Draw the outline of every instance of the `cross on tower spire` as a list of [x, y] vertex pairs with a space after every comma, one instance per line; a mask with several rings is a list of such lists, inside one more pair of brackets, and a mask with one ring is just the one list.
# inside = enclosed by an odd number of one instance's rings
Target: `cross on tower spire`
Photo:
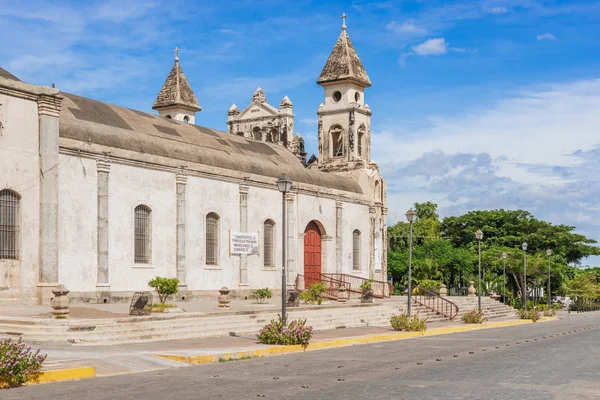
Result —
[[346, 28], [346, 21], [347, 15], [344, 13], [343, 13], [340, 18], [342, 18], [342, 29], [345, 30]]
[[175, 51], [175, 61], [179, 61], [179, 59], [178, 52], [179, 54], [179, 49], [177, 46], [174, 51]]

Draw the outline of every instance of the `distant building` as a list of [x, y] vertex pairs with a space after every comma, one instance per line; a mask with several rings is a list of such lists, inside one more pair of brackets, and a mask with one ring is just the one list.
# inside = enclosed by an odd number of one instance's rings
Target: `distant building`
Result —
[[[178, 56], [154, 104], [158, 116], [23, 82], [0, 67], [0, 302], [49, 302], [52, 288], [61, 283], [69, 289], [73, 301], [109, 302], [128, 299], [134, 291], [148, 290], [147, 282], [156, 275], [180, 278], [180, 297], [190, 299], [207, 294], [216, 295], [216, 289], [226, 285], [240, 297], [259, 287], [281, 288], [281, 197], [275, 182], [282, 173], [295, 184], [291, 193], [287, 193], [288, 284], [292, 286], [298, 274], [317, 280], [321, 273], [344, 273], [386, 281], [386, 212], [385, 183], [371, 157], [370, 126], [371, 111], [365, 101], [364, 90], [372, 84], [344, 28], [317, 82], [324, 88], [324, 99], [318, 110], [318, 155], [307, 164], [303, 138], [294, 134], [293, 104], [286, 95], [277, 108], [270, 105], [260, 87], [254, 94], [251, 102], [242, 112], [234, 105], [227, 111], [227, 132], [196, 125], [196, 114], [202, 109], [181, 67]], [[238, 233], [256, 234], [258, 249], [251, 254], [235, 254], [229, 240]]]

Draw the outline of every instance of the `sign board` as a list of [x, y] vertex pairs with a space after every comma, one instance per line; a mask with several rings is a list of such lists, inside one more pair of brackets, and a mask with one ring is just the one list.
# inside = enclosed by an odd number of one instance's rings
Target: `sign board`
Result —
[[258, 254], [259, 250], [259, 240], [258, 233], [253, 233], [231, 232], [230, 237], [230, 254]]

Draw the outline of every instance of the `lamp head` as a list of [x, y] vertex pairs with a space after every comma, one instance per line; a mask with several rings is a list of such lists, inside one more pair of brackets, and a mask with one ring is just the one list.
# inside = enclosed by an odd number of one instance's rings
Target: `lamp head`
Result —
[[505, 260], [507, 257], [507, 253], [505, 252], [503, 252], [501, 256], [501, 258]]
[[478, 241], [482, 240], [483, 236], [483, 232], [482, 231], [478, 229], [475, 233], [475, 236]]
[[411, 207], [411, 209], [407, 211], [405, 215], [409, 223], [411, 223], [413, 222], [415, 215], [416, 217], [416, 213]]
[[547, 249], [546, 254], [550, 257], [552, 255], [552, 251], [551, 249]]
[[525, 242], [524, 243], [523, 241], [522, 248], [525, 252], [527, 250], [528, 244]]
[[281, 176], [280, 176], [277, 181], [278, 188], [281, 193], [284, 194], [288, 192], [292, 189], [292, 182], [286, 179], [285, 174]]

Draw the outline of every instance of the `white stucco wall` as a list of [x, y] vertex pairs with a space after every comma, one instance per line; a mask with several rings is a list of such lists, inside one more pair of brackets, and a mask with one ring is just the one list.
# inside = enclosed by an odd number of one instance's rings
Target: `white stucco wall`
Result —
[[97, 169], [95, 160], [65, 155], [59, 155], [60, 162], [59, 177], [60, 182], [59, 203], [59, 277], [58, 282], [63, 284], [72, 291], [95, 291], [97, 277]]
[[[370, 226], [369, 207], [367, 206], [350, 203], [343, 203], [342, 242], [343, 242], [342, 253], [342, 272], [367, 278], [369, 277], [370, 231]], [[353, 233], [356, 228], [360, 231], [360, 270], [353, 270]]]
[[20, 233], [20, 260], [0, 260], [0, 288], [23, 289], [32, 289], [37, 287], [39, 268], [39, 173], [39, 135], [37, 103], [33, 101], [0, 94], [0, 100], [3, 129], [0, 138], [0, 189], [10, 189], [16, 192], [21, 196], [20, 205], [21, 222]]

